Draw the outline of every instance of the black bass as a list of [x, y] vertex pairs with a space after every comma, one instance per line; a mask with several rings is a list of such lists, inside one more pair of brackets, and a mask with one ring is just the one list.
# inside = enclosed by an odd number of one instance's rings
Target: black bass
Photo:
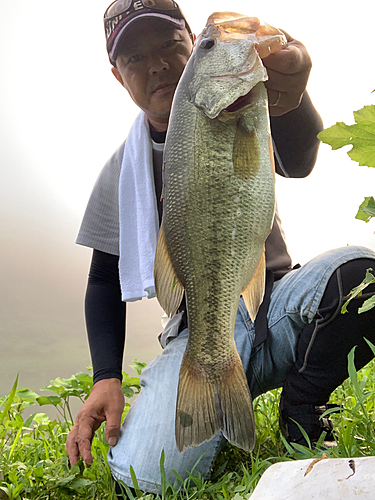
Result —
[[266, 25], [261, 27], [259, 20], [232, 13], [214, 13], [208, 20], [206, 27], [196, 41], [193, 52], [180, 80], [173, 102], [164, 155], [164, 210], [155, 259], [155, 283], [158, 300], [169, 316], [178, 309], [185, 291], [187, 305], [189, 337], [180, 370], [175, 429], [177, 447], [181, 451], [211, 439], [220, 429], [228, 441], [245, 450], [252, 450], [255, 440], [255, 424], [251, 397], [243, 367], [234, 343], [234, 327], [241, 293], [253, 321], [263, 297], [265, 284], [265, 259], [264, 244], [272, 226], [275, 205], [273, 152], [269, 124], [267, 92], [263, 83], [268, 77], [260, 57], [280, 49], [286, 42], [284, 35], [279, 31]]

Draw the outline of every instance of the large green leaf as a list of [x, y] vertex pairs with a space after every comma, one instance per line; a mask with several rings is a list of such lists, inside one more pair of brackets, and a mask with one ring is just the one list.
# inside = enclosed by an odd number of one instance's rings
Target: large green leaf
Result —
[[334, 151], [346, 145], [350, 144], [352, 138], [352, 134], [351, 127], [346, 125], [344, 122], [337, 122], [336, 124], [324, 130], [318, 134], [318, 138], [323, 142], [330, 145]]
[[353, 145], [352, 149], [348, 153], [349, 157], [353, 160], [358, 162], [360, 166], [375, 167], [375, 105], [366, 106], [358, 111], [354, 112], [354, 117], [357, 124], [351, 125], [347, 125], [343, 122], [339, 122], [329, 128], [322, 131], [318, 136], [321, 141], [330, 145], [334, 149], [338, 149], [346, 145]]

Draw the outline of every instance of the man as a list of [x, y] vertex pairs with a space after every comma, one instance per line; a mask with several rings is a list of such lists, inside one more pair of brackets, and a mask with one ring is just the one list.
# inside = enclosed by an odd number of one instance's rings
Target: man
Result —
[[[134, 468], [141, 489], [154, 493], [160, 492], [159, 458], [164, 448], [167, 478], [174, 482], [173, 468], [184, 478], [200, 458], [196, 469], [207, 477], [223, 440], [221, 433], [209, 442], [179, 454], [174, 439], [174, 414], [179, 369], [188, 334], [185, 313], [181, 310], [179, 325], [164, 332], [161, 340], [164, 350], [142, 373], [142, 391], [133, 405], [120, 432], [120, 422], [124, 401], [121, 389], [121, 370], [124, 342], [126, 301], [152, 294], [152, 284], [143, 279], [139, 292], [138, 266], [141, 273], [151, 260], [155, 234], [144, 244], [137, 244], [138, 233], [133, 241], [129, 236], [134, 229], [133, 219], [142, 224], [149, 214], [139, 215], [137, 201], [129, 202], [134, 193], [140, 192], [142, 204], [151, 201], [160, 222], [162, 207], [160, 200], [162, 153], [174, 91], [192, 50], [194, 37], [179, 7], [171, 0], [116, 0], [107, 10], [105, 16], [107, 47], [113, 74], [143, 112], [132, 129], [125, 144], [121, 145], [104, 168], [93, 190], [77, 241], [94, 249], [86, 296], [86, 320], [94, 371], [94, 389], [79, 413], [66, 445], [72, 465], [81, 457], [88, 464], [92, 463], [90, 448], [93, 435], [103, 421], [107, 421], [106, 438], [111, 447], [108, 458], [113, 475], [131, 486], [130, 465]], [[320, 419], [331, 393], [347, 376], [347, 354], [356, 344], [356, 368], [364, 366], [373, 356], [363, 337], [375, 342], [373, 329], [374, 311], [361, 315], [356, 314], [356, 306], [345, 316], [340, 315], [340, 307], [349, 291], [360, 281], [366, 269], [375, 265], [375, 253], [365, 248], [349, 247], [328, 252], [300, 268], [293, 269], [277, 214], [266, 246], [269, 291], [262, 306], [263, 316], [267, 315], [268, 327], [254, 327], [241, 299], [236, 322], [235, 338], [253, 397], [275, 387], [283, 387], [280, 409], [281, 430], [288, 441], [304, 443], [304, 438], [291, 419], [299, 421], [314, 443], [325, 429], [328, 439], [333, 440], [329, 419]], [[286, 177], [304, 177], [310, 173], [315, 163], [319, 142], [316, 137], [323, 125], [305, 90], [311, 66], [310, 58], [304, 46], [287, 35], [288, 43], [283, 50], [264, 59], [269, 77], [267, 84], [277, 173]], [[151, 161], [149, 175], [140, 180], [144, 165], [140, 158]], [[134, 278], [135, 285], [129, 292], [128, 283]], [[375, 293], [374, 285], [368, 293]]]

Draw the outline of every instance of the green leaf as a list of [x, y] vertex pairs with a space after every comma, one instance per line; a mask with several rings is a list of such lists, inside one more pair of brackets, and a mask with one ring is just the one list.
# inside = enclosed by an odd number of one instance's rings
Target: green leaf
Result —
[[373, 134], [375, 133], [375, 106], [374, 105], [370, 106], [366, 106], [359, 110], [353, 113], [356, 123], [360, 125], [364, 129]]
[[329, 144], [334, 151], [346, 145], [350, 144], [352, 136], [351, 126], [346, 125], [344, 122], [337, 122], [336, 124], [324, 130], [318, 134], [318, 138], [324, 143]]
[[137, 372], [138, 376], [140, 376], [142, 371], [146, 366], [146, 363], [140, 362], [138, 360], [134, 360], [134, 364], [129, 366]]
[[18, 431], [16, 436], [14, 440], [8, 456], [8, 460], [10, 460], [11, 456], [12, 456], [21, 435], [22, 430], [22, 426], [21, 426]]
[[133, 484], [134, 489], [136, 493], [137, 498], [139, 498], [142, 496], [142, 492], [140, 491], [136, 475], [132, 466], [130, 464], [130, 471], [131, 477]]
[[358, 378], [354, 360], [355, 356], [355, 352], [356, 346], [354, 346], [351, 350], [348, 355], [348, 373], [351, 381], [353, 385], [354, 393], [356, 394], [357, 400], [361, 399], [362, 393], [358, 382]]
[[127, 376], [128, 377], [124, 377], [123, 384], [126, 385], [135, 387], [139, 387], [140, 383], [139, 378], [135, 377], [131, 377]]
[[72, 481], [71, 481], [69, 485], [68, 485], [71, 490], [76, 490], [90, 486], [95, 483], [92, 480], [83, 478], [77, 478]]
[[41, 396], [43, 397], [39, 397], [36, 399], [40, 406], [51, 404], [55, 406], [56, 406], [61, 403], [61, 398], [56, 396], [52, 396], [46, 397], [48, 396]]
[[81, 372], [83, 373], [78, 373], [75, 375], [76, 379], [83, 383], [87, 384], [92, 386], [93, 382], [93, 378], [92, 375], [85, 373]]
[[370, 341], [366, 338], [364, 336], [364, 339], [367, 343], [371, 349], [375, 357], [375, 345]]
[[341, 313], [344, 314], [348, 312], [347, 307], [351, 300], [362, 295], [363, 290], [368, 286], [374, 283], [375, 283], [375, 279], [374, 275], [369, 271], [373, 270], [370, 268], [366, 270], [366, 275], [363, 281], [356, 287], [351, 291], [348, 297], [348, 299], [342, 307], [341, 309]]
[[117, 480], [118, 484], [119, 484], [121, 489], [121, 493], [119, 496], [125, 499], [134, 500], [135, 500], [134, 495], [133, 495], [131, 490], [130, 489], [127, 485], [127, 484], [119, 480]]
[[366, 197], [363, 202], [360, 206], [358, 212], [356, 216], [357, 219], [365, 221], [367, 223], [373, 217], [375, 217], [375, 201], [373, 197]]
[[352, 145], [353, 147], [348, 153], [349, 157], [353, 160], [358, 162], [360, 166], [375, 167], [375, 105], [365, 106], [365, 107], [358, 111], [354, 112], [354, 116], [356, 123], [355, 125], [347, 125], [343, 122], [339, 122], [332, 126], [322, 131], [318, 136], [321, 141], [330, 145], [335, 150], [347, 145]]
[[239, 486], [234, 489], [234, 492], [236, 492], [235, 496], [231, 499], [234, 500], [245, 500], [243, 499], [245, 498], [238, 493], [240, 491], [245, 491], [246, 489], [246, 487], [244, 486]]
[[24, 389], [19, 389], [17, 390], [15, 395], [21, 399], [23, 401], [35, 401], [38, 396], [38, 394], [31, 390], [27, 388], [22, 388]]
[[36, 414], [37, 413], [33, 413], [26, 421], [24, 424], [24, 427], [29, 427], [33, 420]]
[[34, 419], [33, 419], [37, 425], [43, 424], [48, 422], [49, 420], [47, 414], [43, 413], [37, 413], [34, 417]]
[[362, 307], [359, 308], [358, 313], [360, 314], [368, 311], [374, 307], [375, 307], [375, 297], [374, 295], [368, 299], [363, 303]]
[[129, 386], [125, 385], [126, 386], [122, 386], [122, 391], [125, 397], [129, 398], [133, 397], [135, 393], [134, 392]]
[[10, 393], [3, 404], [4, 404], [4, 409], [2, 413], [0, 413], [0, 424], [2, 424], [6, 414], [7, 414], [13, 402], [15, 395], [18, 382], [19, 373], [17, 376]]
[[163, 447], [160, 458], [160, 470], [161, 482], [161, 486], [162, 500], [164, 500], [166, 496], [167, 484], [167, 480], [165, 468], [164, 464], [165, 462], [165, 452]]
[[[309, 437], [307, 433], [303, 427], [296, 421], [290, 418], [290, 420], [291, 420], [297, 425], [299, 429], [306, 441], [309, 449], [311, 449], [311, 442]], [[297, 443], [293, 443], [294, 446]]]
[[359, 166], [375, 167], [375, 150], [374, 146], [375, 138], [375, 134], [371, 138], [361, 139], [353, 139], [353, 148], [347, 153], [350, 158], [354, 161], [358, 162]]
[[[234, 492], [242, 492], [246, 490], [246, 486], [242, 485], [237, 485], [239, 486], [235, 487]], [[242, 500], [243, 497], [240, 497], [241, 499]], [[233, 497], [236, 498], [236, 497], [237, 496]]]

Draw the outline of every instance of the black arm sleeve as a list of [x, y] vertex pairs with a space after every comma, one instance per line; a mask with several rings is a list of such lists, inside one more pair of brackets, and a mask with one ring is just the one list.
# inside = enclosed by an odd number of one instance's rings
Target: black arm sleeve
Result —
[[299, 178], [308, 176], [311, 172], [315, 164], [320, 142], [316, 135], [323, 129], [323, 124], [320, 116], [313, 105], [307, 92], [305, 92], [298, 108], [278, 117], [271, 117], [271, 130], [275, 148], [276, 172], [285, 177]]
[[122, 380], [122, 360], [124, 350], [125, 332], [126, 303], [122, 302], [118, 270], [119, 257], [94, 249], [90, 269], [85, 301], [85, 308], [86, 324], [94, 374], [94, 383], [102, 379], [115, 378]]

